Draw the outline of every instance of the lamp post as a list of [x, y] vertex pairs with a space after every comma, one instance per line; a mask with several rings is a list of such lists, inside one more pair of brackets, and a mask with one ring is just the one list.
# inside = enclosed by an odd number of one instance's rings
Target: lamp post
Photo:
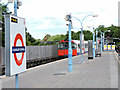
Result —
[[[17, 11], [18, 7], [22, 5], [22, 2], [18, 0], [8, 0], [7, 6], [9, 3], [13, 3], [14, 1], [14, 15], [17, 16]], [[18, 81], [18, 74], [16, 74], [15, 77], [15, 82], [16, 86], [15, 84], [16, 88], [18, 88], [18, 84], [19, 86]]]
[[96, 50], [98, 49], [98, 45], [97, 44], [98, 44], [97, 40], [97, 36], [98, 32], [96, 29]]
[[[101, 54], [103, 52], [103, 45], [104, 45], [104, 35], [105, 35], [105, 32], [109, 31], [108, 32], [110, 32], [110, 30], [108, 30], [102, 33], [101, 31], [99, 31], [101, 33]], [[103, 36], [102, 35], [103, 35]], [[103, 38], [102, 38], [103, 37]]]
[[83, 56], [82, 49], [83, 45], [82, 47], [82, 41], [83, 29], [83, 22], [86, 18], [90, 16], [97, 17], [99, 16], [97, 15], [92, 14], [85, 16], [82, 20], [82, 21], [76, 17], [72, 17], [75, 18], [81, 23], [81, 28], [82, 26], [81, 30], [80, 41], [80, 46], [81, 58], [81, 63], [83, 63]]
[[95, 41], [94, 37], [95, 35], [94, 31], [94, 27], [93, 29], [93, 58], [95, 58], [95, 46], [94, 39]]
[[[14, 3], [14, 15], [17, 16], [17, 0], [15, 0]], [[15, 75], [16, 88], [18, 88], [19, 83], [18, 78], [18, 74]]]
[[101, 54], [102, 52], [102, 41], [103, 43], [102, 38], [102, 32], [100, 30], [101, 36]]
[[[97, 37], [98, 31], [96, 29], [96, 52], [98, 48], [98, 42]], [[101, 54], [102, 52], [102, 33], [103, 32], [99, 31], [101, 34]]]
[[68, 21], [69, 21], [68, 27], [69, 31], [69, 43], [68, 56], [68, 72], [72, 72], [73, 71], [73, 67], [72, 56], [72, 52], [71, 39], [71, 29], [72, 23], [71, 18], [71, 14], [67, 14], [69, 15], [66, 15], [65, 20]]
[[17, 16], [17, 0], [15, 0], [14, 3], [14, 15]]
[[[1, 20], [0, 23], [0, 50], [1, 48], [2, 46], [2, 26], [3, 22]], [[0, 51], [0, 75], [2, 75], [2, 62], [1, 64], [2, 60], [2, 57], [1, 57], [3, 53], [2, 54], [2, 50], [1, 49]], [[1, 16], [1, 12], [0, 14]]]
[[104, 47], [104, 42], [105, 36], [105, 32], [110, 32], [110, 30], [107, 30], [103, 32], [103, 45]]

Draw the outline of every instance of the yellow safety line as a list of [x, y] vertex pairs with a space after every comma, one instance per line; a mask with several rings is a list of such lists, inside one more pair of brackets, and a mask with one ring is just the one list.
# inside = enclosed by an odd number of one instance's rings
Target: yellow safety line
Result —
[[0, 76], [0, 79], [3, 79], [7, 77], [8, 76]]

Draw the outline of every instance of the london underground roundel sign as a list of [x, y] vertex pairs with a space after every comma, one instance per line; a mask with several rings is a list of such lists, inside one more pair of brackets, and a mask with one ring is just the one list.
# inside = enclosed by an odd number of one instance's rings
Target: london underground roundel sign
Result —
[[5, 44], [5, 52], [6, 68], [6, 76], [10, 76], [21, 73], [26, 71], [26, 42], [25, 27], [25, 19], [23, 18], [10, 15], [6, 15], [5, 18], [5, 39], [6, 37]]
[[[14, 42], [14, 46], [12, 48], [12, 53], [14, 53], [14, 58], [17, 65], [20, 66], [22, 64], [25, 50], [25, 48], [22, 36], [20, 33], [18, 33], [15, 38]], [[18, 60], [16, 53], [21, 53], [22, 55], [19, 61], [19, 58]], [[21, 42], [22, 46], [16, 46], [18, 40], [22, 41]]]

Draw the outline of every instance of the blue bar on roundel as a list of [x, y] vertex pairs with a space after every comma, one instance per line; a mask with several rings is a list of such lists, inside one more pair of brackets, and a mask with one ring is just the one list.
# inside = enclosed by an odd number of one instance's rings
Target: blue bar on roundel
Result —
[[12, 47], [12, 53], [21, 53], [25, 52], [25, 46], [15, 46], [17, 47]]

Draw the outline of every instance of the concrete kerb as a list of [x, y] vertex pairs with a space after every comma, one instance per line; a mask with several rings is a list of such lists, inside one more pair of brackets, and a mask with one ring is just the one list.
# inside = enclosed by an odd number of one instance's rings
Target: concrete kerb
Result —
[[116, 58], [120, 64], [120, 59], [118, 53], [115, 51], [114, 53], [116, 57]]

